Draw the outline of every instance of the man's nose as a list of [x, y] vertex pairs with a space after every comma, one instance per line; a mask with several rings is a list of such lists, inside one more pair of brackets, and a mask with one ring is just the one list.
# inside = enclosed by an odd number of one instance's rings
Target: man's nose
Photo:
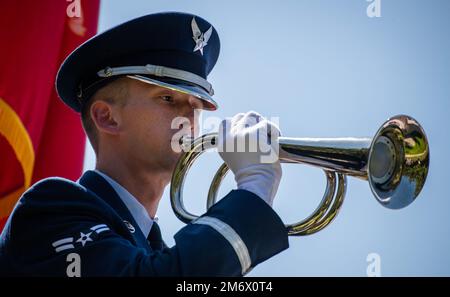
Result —
[[188, 102], [190, 104], [191, 108], [195, 110], [195, 109], [199, 110], [203, 109], [203, 101], [200, 99], [193, 96], [190, 96]]
[[189, 101], [190, 109], [188, 117], [191, 127], [191, 131], [192, 137], [197, 137], [199, 132], [198, 130], [199, 128], [199, 123], [200, 119], [199, 119], [201, 112], [203, 108], [203, 104], [202, 100], [192, 96], [190, 96]]
[[196, 114], [199, 115], [203, 107], [203, 104], [201, 100], [192, 96], [190, 96], [186, 105], [184, 113], [183, 113], [185, 117], [187, 117], [192, 124], [193, 124]]

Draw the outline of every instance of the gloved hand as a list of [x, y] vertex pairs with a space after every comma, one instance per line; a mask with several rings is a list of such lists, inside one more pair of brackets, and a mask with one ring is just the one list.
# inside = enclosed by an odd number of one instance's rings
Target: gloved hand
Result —
[[282, 174], [281, 166], [278, 157], [278, 152], [279, 148], [278, 139], [280, 132], [279, 128], [273, 123], [268, 121], [259, 114], [255, 112], [249, 112], [245, 114], [240, 113], [229, 119], [222, 121], [219, 129], [218, 146], [219, 154], [234, 174], [238, 189], [248, 190], [261, 198], [271, 206], [279, 185]]

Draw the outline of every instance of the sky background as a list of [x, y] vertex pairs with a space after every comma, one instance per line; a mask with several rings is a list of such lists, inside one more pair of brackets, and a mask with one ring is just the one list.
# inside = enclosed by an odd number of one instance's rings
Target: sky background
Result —
[[[366, 0], [238, 1], [103, 0], [100, 9], [99, 32], [136, 17], [160, 11], [181, 11], [200, 15], [215, 26], [221, 39], [221, 55], [208, 80], [213, 84], [220, 109], [215, 112], [205, 112], [203, 116], [228, 117], [240, 112], [255, 110], [267, 117], [278, 117], [282, 134], [291, 137], [372, 137], [385, 119], [397, 114], [408, 114], [417, 119], [427, 132], [431, 155], [430, 170], [424, 189], [416, 201], [407, 208], [395, 210], [385, 209], [373, 198], [367, 182], [349, 177], [346, 200], [341, 211], [333, 223], [321, 232], [307, 237], [290, 237], [290, 248], [261, 264], [250, 272], [248, 276], [365, 276], [368, 264], [367, 255], [376, 252], [381, 258], [381, 276], [450, 276], [450, 203], [448, 185], [449, 151], [450, 143], [448, 118], [450, 111], [450, 0], [381, 0], [381, 18], [369, 18], [365, 12], [369, 4]], [[273, 207], [286, 223], [300, 220], [313, 211], [321, 199], [325, 185], [325, 178], [320, 169], [302, 165], [284, 165], [284, 175]], [[205, 154], [192, 170], [186, 182], [184, 202], [190, 211], [199, 214], [205, 211], [206, 195], [211, 180], [221, 161], [217, 154]], [[170, 246], [174, 244], [173, 235], [185, 225], [173, 215], [167, 187], [157, 213], [165, 242]], [[85, 170], [94, 168], [95, 158], [91, 148], [87, 146]], [[220, 192], [222, 196], [235, 187], [233, 177], [228, 175]]]

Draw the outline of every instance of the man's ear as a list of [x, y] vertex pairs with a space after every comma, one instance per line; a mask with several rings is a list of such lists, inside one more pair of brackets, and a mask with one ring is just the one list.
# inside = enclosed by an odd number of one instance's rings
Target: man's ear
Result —
[[115, 110], [112, 104], [102, 100], [97, 100], [92, 104], [90, 108], [90, 112], [91, 118], [94, 123], [99, 131], [109, 134], [118, 134], [120, 121], [119, 114]]

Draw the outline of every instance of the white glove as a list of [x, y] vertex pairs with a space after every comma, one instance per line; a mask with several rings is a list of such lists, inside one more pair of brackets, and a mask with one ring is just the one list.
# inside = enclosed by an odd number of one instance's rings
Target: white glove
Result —
[[219, 129], [218, 146], [219, 154], [234, 174], [238, 189], [248, 190], [261, 198], [271, 206], [279, 185], [282, 174], [281, 166], [278, 157], [279, 144], [278, 143], [278, 138], [280, 134], [279, 128], [273, 123], [268, 121], [259, 114], [255, 112], [249, 112], [245, 114], [241, 113], [234, 116], [233, 118], [222, 121]]

